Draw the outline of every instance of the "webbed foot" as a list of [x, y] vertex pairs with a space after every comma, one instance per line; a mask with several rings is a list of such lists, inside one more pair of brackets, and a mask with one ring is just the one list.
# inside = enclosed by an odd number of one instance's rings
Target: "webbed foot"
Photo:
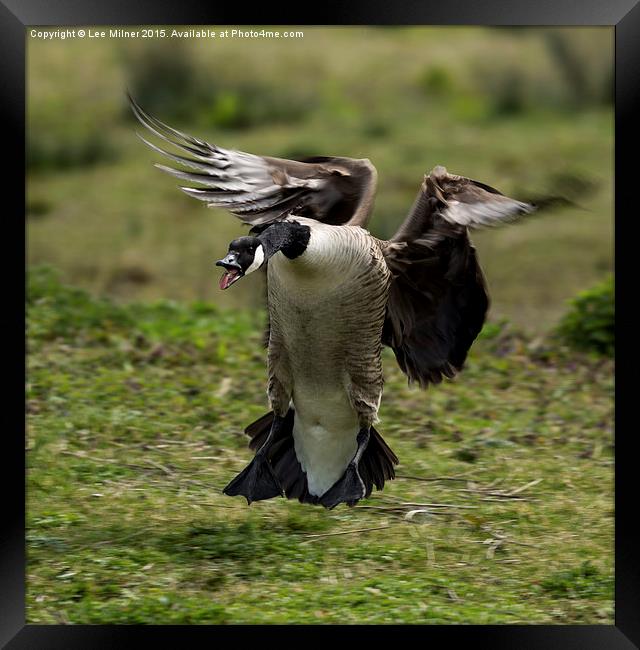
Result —
[[326, 509], [332, 509], [340, 503], [344, 502], [351, 506], [361, 499], [365, 496], [365, 486], [358, 472], [356, 464], [352, 461], [347, 467], [343, 476], [320, 498], [320, 502]]
[[223, 489], [223, 493], [229, 496], [244, 495], [249, 505], [254, 501], [263, 500], [278, 496], [283, 496], [283, 489], [266, 457], [262, 454], [257, 454], [248, 466], [243, 470]]

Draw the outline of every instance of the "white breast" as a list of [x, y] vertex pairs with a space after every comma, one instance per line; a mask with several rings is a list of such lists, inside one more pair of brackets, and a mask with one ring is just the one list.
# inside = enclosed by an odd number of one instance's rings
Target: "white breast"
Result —
[[293, 431], [295, 451], [302, 468], [306, 472], [309, 492], [314, 495], [321, 496], [341, 477], [357, 449], [356, 437], [359, 429], [357, 415], [351, 406], [344, 390], [337, 390], [320, 392], [315, 388], [297, 384], [294, 390], [294, 401], [295, 415]]
[[357, 285], [358, 278], [372, 267], [367, 234], [359, 228], [329, 226], [298, 217], [294, 219], [312, 228], [308, 247], [299, 258], [290, 261], [279, 252], [269, 260], [269, 300], [272, 313], [272, 327], [276, 326], [288, 353], [293, 390], [292, 400], [295, 411], [293, 433], [296, 456], [307, 475], [308, 489], [312, 495], [321, 496], [341, 477], [357, 449], [356, 437], [359, 430], [359, 418], [350, 401], [347, 389], [349, 378], [345, 361], [354, 336], [353, 322], [367, 318], [367, 304], [362, 298], [361, 285]]

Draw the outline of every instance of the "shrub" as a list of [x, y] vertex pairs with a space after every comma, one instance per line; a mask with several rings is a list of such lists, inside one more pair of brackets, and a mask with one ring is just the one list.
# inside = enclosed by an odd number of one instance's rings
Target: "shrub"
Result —
[[557, 333], [566, 343], [575, 348], [594, 352], [605, 355], [614, 355], [614, 294], [613, 277], [609, 275], [607, 279], [590, 289], [582, 292], [571, 301], [571, 308], [561, 321], [557, 329]]
[[439, 66], [429, 66], [422, 74], [419, 80], [419, 84], [427, 97], [440, 97], [448, 95], [453, 92], [455, 85], [451, 73], [446, 68]]

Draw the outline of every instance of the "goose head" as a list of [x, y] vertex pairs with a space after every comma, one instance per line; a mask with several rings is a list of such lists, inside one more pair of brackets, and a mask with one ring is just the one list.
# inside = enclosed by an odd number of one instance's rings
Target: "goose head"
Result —
[[260, 240], [256, 237], [249, 236], [245, 236], [234, 240], [229, 244], [228, 253], [223, 259], [216, 261], [216, 266], [222, 266], [225, 270], [219, 282], [220, 288], [224, 290], [236, 282], [241, 278], [260, 268], [265, 260], [265, 250]]

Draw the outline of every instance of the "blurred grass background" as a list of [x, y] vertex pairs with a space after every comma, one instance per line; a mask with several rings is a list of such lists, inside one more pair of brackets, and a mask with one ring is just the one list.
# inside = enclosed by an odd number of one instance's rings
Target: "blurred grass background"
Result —
[[236, 291], [220, 293], [213, 264], [243, 227], [225, 212], [211, 210], [178, 191], [173, 180], [150, 166], [158, 158], [135, 137], [136, 126], [124, 99], [127, 86], [145, 108], [176, 127], [226, 147], [275, 156], [338, 155], [370, 158], [379, 171], [379, 190], [370, 230], [381, 238], [391, 236], [411, 205], [424, 172], [441, 163], [453, 172], [481, 180], [519, 199], [561, 193], [574, 199], [578, 207], [549, 210], [516, 226], [474, 234], [493, 297], [492, 318], [506, 318], [534, 334], [543, 332], [559, 320], [569, 298], [603, 278], [612, 268], [613, 33], [611, 28], [303, 28], [304, 39], [102, 40], [28, 41], [28, 133], [27, 224], [29, 264], [47, 263], [61, 270], [64, 281], [121, 301], [157, 299], [204, 300], [228, 307], [252, 306], [262, 292], [259, 277]]

